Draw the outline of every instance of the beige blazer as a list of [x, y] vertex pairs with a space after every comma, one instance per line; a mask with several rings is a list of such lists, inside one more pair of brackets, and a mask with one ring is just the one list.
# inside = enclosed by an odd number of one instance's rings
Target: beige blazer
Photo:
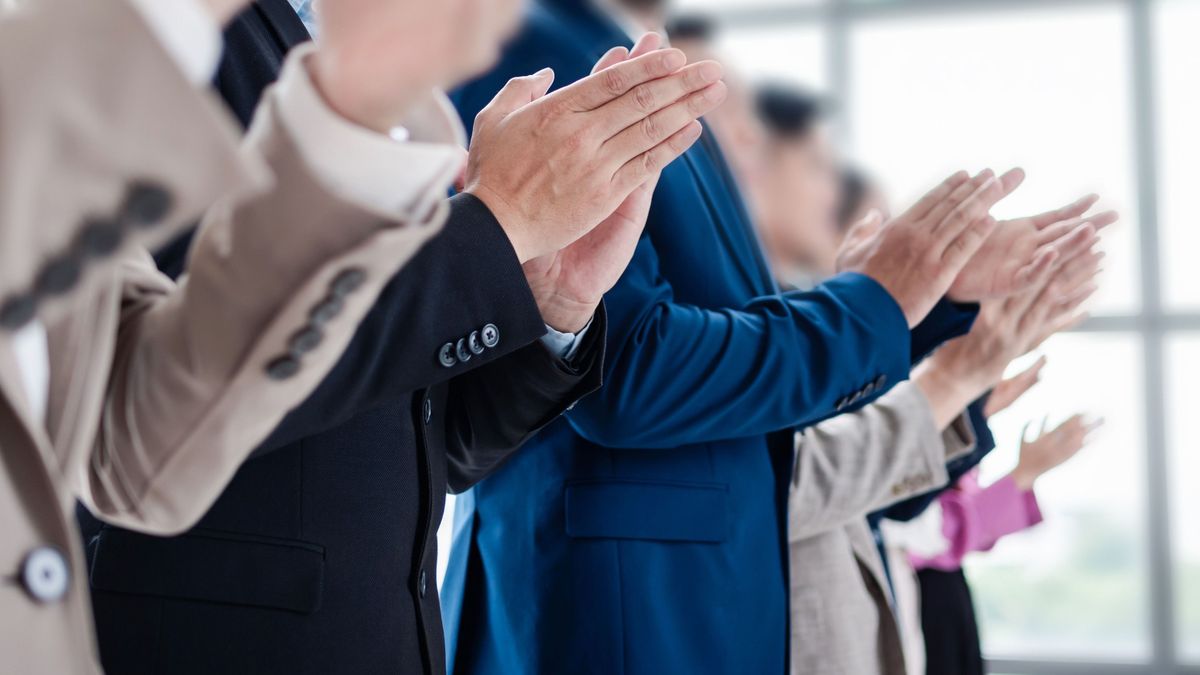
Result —
[[[332, 367], [383, 285], [442, 223], [445, 203], [420, 223], [393, 222], [335, 199], [309, 172], [278, 118], [276, 96], [269, 93], [241, 150], [236, 129], [216, 102], [190, 86], [135, 12], [120, 0], [40, 0], [0, 21], [0, 421], [0, 671], [59, 675], [98, 672], [81, 548], [72, 513], [77, 497], [102, 517], [126, 527], [163, 534], [185, 530], [204, 513], [245, 457]], [[31, 300], [48, 333], [50, 361], [48, 413], [44, 424], [32, 417], [11, 347], [11, 336]], [[157, 272], [145, 250], [172, 238], [214, 202], [193, 246], [189, 277], [177, 287]]]
[[964, 414], [944, 433], [938, 431], [923, 393], [908, 381], [862, 410], [835, 418], [797, 434], [796, 459], [789, 500], [790, 616], [790, 671], [796, 675], [905, 675], [904, 655], [880, 558], [865, 517], [869, 513], [947, 482], [946, 462], [970, 451], [974, 444], [973, 430]]

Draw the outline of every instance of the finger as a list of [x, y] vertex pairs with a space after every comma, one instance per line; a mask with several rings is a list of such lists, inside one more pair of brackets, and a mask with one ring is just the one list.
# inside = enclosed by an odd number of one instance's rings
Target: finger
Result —
[[669, 164], [681, 155], [697, 141], [703, 131], [703, 127], [698, 121], [694, 121], [657, 146], [626, 163], [616, 174], [613, 179], [618, 193], [630, 192], [634, 189], [660, 172]]
[[544, 96], [554, 82], [555, 72], [549, 68], [544, 69], [532, 75], [510, 79], [487, 106], [477, 115], [476, 126], [489, 123], [494, 119], [501, 119], [516, 110]]
[[989, 237], [998, 225], [996, 219], [987, 214], [971, 223], [951, 241], [944, 251], [942, 259], [946, 266], [957, 275], [966, 265]]
[[1033, 423], [1032, 421], [1028, 421], [1023, 425], [1020, 437], [1022, 443], [1027, 443], [1031, 441], [1029, 437], [1029, 430]]
[[639, 85], [674, 73], [686, 64], [686, 57], [677, 48], [653, 52], [619, 63], [563, 88], [559, 93], [564, 106], [575, 111], [590, 111], [609, 103], [629, 92]]
[[613, 163], [614, 170], [619, 170], [626, 162], [656, 146], [716, 107], [725, 99], [727, 92], [725, 84], [718, 81], [706, 88], [693, 94], [629, 127], [606, 142], [602, 148], [605, 157]]
[[1099, 200], [1099, 195], [1089, 194], [1075, 201], [1068, 205], [1033, 216], [1032, 221], [1040, 229], [1062, 221], [1082, 216]]
[[628, 59], [630, 55], [630, 51], [624, 46], [616, 46], [605, 53], [592, 69], [592, 74], [597, 73], [624, 61]]
[[1065, 235], [1049, 244], [1052, 250], [1058, 251], [1060, 261], [1069, 261], [1091, 249], [1099, 240], [1099, 236], [1095, 227], [1090, 221], [1084, 221]]
[[714, 61], [705, 61], [686, 66], [672, 75], [638, 85], [626, 94], [594, 111], [602, 119], [596, 131], [606, 140], [644, 121], [650, 116], [698, 92], [709, 90], [717, 84], [722, 84], [722, 101], [724, 97], [724, 87], [720, 80], [723, 75], [723, 70], [720, 64]]
[[1015, 276], [1016, 289], [1023, 290], [1046, 282], [1054, 271], [1056, 264], [1060, 257], [1059, 253], [1054, 248], [1047, 248], [1038, 253], [1033, 261], [1018, 271]]
[[930, 211], [971, 179], [970, 175], [965, 171], [960, 170], [951, 175], [936, 187], [925, 195], [912, 207], [904, 215], [915, 222], [927, 216]]
[[950, 241], [961, 232], [986, 215], [995, 204], [1009, 195], [1023, 182], [1024, 174], [1020, 169], [1014, 169], [997, 178], [989, 178], [968, 197], [956, 206], [939, 222], [933, 219], [935, 231], [941, 234], [944, 241]]
[[630, 57], [635, 58], [659, 49], [663, 46], [664, 43], [662, 35], [656, 32], [649, 32], [642, 35], [630, 52]]
[[983, 185], [994, 178], [994, 172], [990, 169], [985, 169], [979, 173], [960, 183], [952, 190], [944, 194], [941, 199], [931, 206], [921, 219], [929, 222], [935, 225], [940, 222], [956, 207], [968, 198]]
[[877, 209], [872, 208], [863, 218], [851, 226], [845, 237], [843, 248], [851, 248], [859, 242], [875, 235], [883, 224], [884, 220], [882, 212]]

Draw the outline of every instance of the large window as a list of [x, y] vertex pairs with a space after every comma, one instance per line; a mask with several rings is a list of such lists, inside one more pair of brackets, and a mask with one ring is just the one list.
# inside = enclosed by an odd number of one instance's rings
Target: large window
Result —
[[722, 26], [722, 44], [729, 61], [746, 76], [794, 79], [831, 93], [839, 101], [836, 123], [851, 157], [876, 176], [899, 206], [955, 168], [1023, 166], [1030, 180], [1003, 208], [1010, 213], [1053, 207], [1089, 190], [1098, 192], [1125, 217], [1107, 236], [1104, 287], [1088, 324], [1045, 345], [1050, 364], [1040, 388], [993, 422], [1000, 448], [984, 464], [985, 482], [1011, 470], [1025, 423], [1057, 422], [1078, 411], [1105, 417], [1106, 425], [1083, 455], [1038, 485], [1047, 522], [968, 562], [987, 652], [996, 673], [1200, 673], [1200, 447], [1191, 433], [1200, 375], [1200, 212], [1189, 199], [1200, 187], [1200, 0], [675, 0], [678, 8], [715, 13]]

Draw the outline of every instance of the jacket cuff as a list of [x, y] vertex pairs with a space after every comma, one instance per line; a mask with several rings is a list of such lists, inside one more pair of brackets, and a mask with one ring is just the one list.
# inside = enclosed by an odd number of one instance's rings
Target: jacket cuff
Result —
[[923, 359], [943, 343], [968, 333], [978, 315], [980, 308], [979, 303], [958, 303], [943, 297], [933, 309], [911, 332], [911, 363], [915, 364]]

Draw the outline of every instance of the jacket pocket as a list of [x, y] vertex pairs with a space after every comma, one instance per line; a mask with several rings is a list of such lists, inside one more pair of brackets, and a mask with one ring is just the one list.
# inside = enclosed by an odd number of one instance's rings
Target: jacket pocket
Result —
[[727, 539], [730, 527], [730, 514], [728, 486], [720, 483], [669, 482], [622, 480], [569, 482], [565, 490], [565, 522], [568, 536], [576, 538], [599, 538], [710, 543], [721, 543]]
[[92, 542], [90, 580], [94, 590], [166, 598], [269, 608], [309, 614], [320, 606], [325, 564], [323, 547], [306, 542], [198, 529], [174, 538], [161, 538], [105, 527]]

